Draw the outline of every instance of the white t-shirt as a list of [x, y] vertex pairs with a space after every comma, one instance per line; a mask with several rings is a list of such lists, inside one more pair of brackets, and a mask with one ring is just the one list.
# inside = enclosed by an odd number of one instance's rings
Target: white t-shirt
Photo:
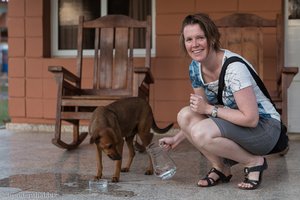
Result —
[[[237, 109], [237, 105], [233, 95], [235, 92], [252, 85], [254, 92], [256, 96], [259, 113], [260, 117], [265, 118], [272, 118], [276, 119], [280, 121], [280, 116], [272, 104], [269, 100], [262, 92], [256, 83], [254, 79], [248, 69], [246, 65], [240, 62], [235, 62], [228, 65], [225, 75], [224, 80], [225, 85], [222, 96], [224, 105], [228, 107], [233, 109]], [[218, 103], [217, 97], [218, 89], [218, 84], [219, 80], [207, 83], [204, 82], [201, 71], [201, 63], [193, 60], [189, 67], [189, 73], [191, 82], [193, 88], [204, 88], [205, 93], [207, 97], [209, 103], [213, 105]], [[223, 64], [226, 58], [234, 56], [240, 57], [246, 62], [253, 68], [249, 62], [239, 55], [228, 50], [224, 50]]]

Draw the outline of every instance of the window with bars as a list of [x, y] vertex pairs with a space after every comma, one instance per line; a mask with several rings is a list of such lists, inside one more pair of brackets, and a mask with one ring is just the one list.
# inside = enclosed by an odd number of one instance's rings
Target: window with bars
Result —
[[[52, 45], [52, 55], [56, 56], [65, 55], [76, 55], [77, 41], [77, 28], [79, 16], [82, 15], [88, 20], [95, 19], [101, 16], [113, 14], [123, 14], [134, 18], [140, 20], [145, 20], [148, 15], [153, 15], [152, 10], [153, 4], [153, 0], [53, 0], [52, 3]], [[94, 42], [93, 40], [94, 36], [94, 32], [84, 32], [87, 36], [84, 42], [84, 49], [92, 49]], [[134, 45], [137, 50], [142, 50], [145, 44], [139, 42]]]

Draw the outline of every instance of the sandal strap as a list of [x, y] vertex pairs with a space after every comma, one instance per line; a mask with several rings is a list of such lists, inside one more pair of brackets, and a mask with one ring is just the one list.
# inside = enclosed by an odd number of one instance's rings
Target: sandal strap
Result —
[[[223, 173], [218, 170], [214, 168], [211, 168], [209, 172], [207, 173], [206, 177], [200, 180], [204, 180], [207, 181], [207, 185], [203, 185], [203, 186], [199, 184], [198, 185], [198, 186], [203, 187], [208, 187], [216, 185], [221, 181], [221, 182], [225, 183], [229, 182], [232, 176], [233, 175], [230, 175], [226, 177]], [[214, 173], [219, 176], [216, 180], [211, 177], [208, 176], [212, 173]]]
[[214, 173], [218, 175], [220, 177], [216, 180], [213, 181], [217, 181], [219, 180], [223, 181], [227, 179], [227, 178], [224, 174], [215, 168], [210, 168], [212, 169], [208, 172], [207, 176], [212, 173]]
[[245, 178], [244, 183], [247, 183], [253, 186], [257, 186], [260, 182], [259, 180], [254, 180], [246, 179]]
[[201, 180], [203, 180], [207, 181], [207, 187], [213, 186], [216, 185], [217, 181], [210, 177], [206, 176], [206, 177]]
[[264, 161], [263, 165], [256, 166], [252, 167], [245, 167], [244, 170], [245, 175], [247, 175], [251, 172], [258, 172], [256, 171], [261, 172], [266, 169], [267, 169], [268, 166], [265, 158], [264, 157]]
[[240, 189], [249, 190], [253, 190], [258, 188], [261, 182], [260, 180], [256, 181], [258, 180], [252, 180], [245, 178], [246, 179], [242, 182], [248, 184], [252, 185], [250, 186], [252, 187], [240, 187]]

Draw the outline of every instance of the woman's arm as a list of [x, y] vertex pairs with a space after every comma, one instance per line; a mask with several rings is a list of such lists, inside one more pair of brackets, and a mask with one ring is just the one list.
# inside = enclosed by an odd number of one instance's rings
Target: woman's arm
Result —
[[222, 108], [218, 108], [218, 112], [217, 117], [227, 120], [233, 123], [241, 126], [250, 127], [256, 127], [259, 120], [259, 116], [256, 97], [252, 86], [251, 86], [244, 88], [234, 93], [234, 96], [238, 109]]
[[[254, 92], [252, 86], [247, 87], [242, 89], [234, 93], [234, 96], [238, 109], [223, 108], [222, 106], [218, 106], [217, 113], [217, 117], [221, 118], [238, 125], [248, 127], [256, 127], [258, 122], [259, 118], [257, 103], [256, 97]], [[196, 95], [192, 94], [190, 100], [191, 106], [190, 104], [192, 110], [201, 114], [211, 115], [214, 108], [214, 106], [207, 103], [206, 97], [205, 97], [203, 89], [193, 89]]]

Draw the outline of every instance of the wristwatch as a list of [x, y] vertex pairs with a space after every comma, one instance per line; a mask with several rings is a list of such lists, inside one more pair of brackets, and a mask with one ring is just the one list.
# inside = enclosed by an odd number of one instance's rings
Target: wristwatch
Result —
[[217, 117], [218, 109], [217, 105], [216, 107], [215, 105], [212, 111], [211, 116], [215, 118]]

